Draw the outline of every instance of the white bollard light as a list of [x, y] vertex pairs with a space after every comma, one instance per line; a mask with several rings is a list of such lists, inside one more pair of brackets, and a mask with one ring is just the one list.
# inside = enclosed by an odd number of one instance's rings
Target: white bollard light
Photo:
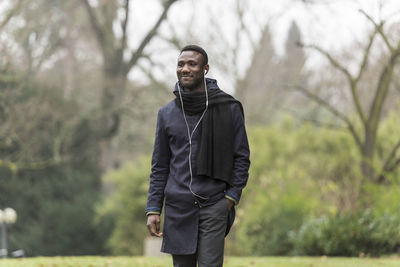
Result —
[[6, 208], [5, 210], [4, 208], [3, 216], [4, 222], [8, 224], [12, 224], [16, 222], [17, 218], [17, 215], [15, 210], [11, 208]]
[[0, 210], [0, 216], [1, 236], [1, 244], [0, 255], [2, 258], [6, 258], [8, 254], [7, 247], [7, 239], [6, 224], [12, 224], [16, 222], [17, 218], [17, 214], [15, 210], [11, 208], [7, 208], [3, 210]]

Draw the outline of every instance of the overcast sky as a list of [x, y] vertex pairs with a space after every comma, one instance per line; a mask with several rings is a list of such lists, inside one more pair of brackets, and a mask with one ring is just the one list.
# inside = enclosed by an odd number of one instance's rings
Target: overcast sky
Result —
[[[281, 55], [284, 51], [284, 46], [289, 26], [293, 20], [297, 23], [302, 32], [304, 42], [321, 46], [329, 50], [338, 51], [357, 41], [364, 42], [367, 36], [366, 32], [373, 27], [359, 11], [360, 8], [377, 20], [389, 18], [390, 21], [400, 21], [400, 0], [313, 0], [314, 4], [305, 4], [299, 0], [242, 0], [241, 4], [245, 10], [245, 24], [249, 27], [253, 41], [259, 40], [262, 26], [269, 23], [275, 49]], [[171, 32], [172, 27], [181, 38], [187, 38], [187, 29], [190, 28], [193, 36], [193, 42], [189, 38], [188, 42], [197, 43], [203, 46], [209, 52], [211, 68], [209, 76], [217, 78], [221, 81], [228, 92], [232, 86], [234, 79], [219, 69], [213, 53], [223, 53], [225, 42], [221, 42], [226, 39], [232, 47], [236, 45], [235, 34], [238, 27], [237, 19], [234, 14], [236, 0], [180, 0], [172, 6], [168, 16], [168, 23], [164, 23], [158, 32], [167, 37]], [[160, 0], [147, 0], [145, 1], [132, 1], [131, 8], [132, 14], [128, 28], [130, 32], [129, 37], [130, 47], [136, 48], [146, 32], [154, 23], [161, 11]], [[165, 70], [157, 69], [154, 74], [170, 83], [175, 82], [175, 69], [178, 50], [155, 38], [151, 43], [150, 50], [156, 54], [156, 61], [165, 66]], [[243, 75], [250, 61], [253, 52], [245, 38], [241, 45], [239, 61], [241, 75]], [[214, 32], [216, 27], [221, 28], [221, 41], [217, 40], [210, 43], [209, 33]], [[143, 80], [144, 74], [136, 70], [131, 73], [130, 78], [136, 80]], [[318, 57], [310, 52], [308, 64], [314, 65], [318, 64]], [[7, 1], [0, 0], [0, 11]]]

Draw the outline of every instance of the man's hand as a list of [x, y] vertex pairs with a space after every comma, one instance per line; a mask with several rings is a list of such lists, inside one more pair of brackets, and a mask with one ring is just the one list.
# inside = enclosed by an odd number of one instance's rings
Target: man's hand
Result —
[[234, 202], [231, 200], [227, 198], [226, 200], [228, 201], [228, 206], [229, 206], [228, 210], [230, 211], [232, 208], [233, 205], [234, 207]]
[[156, 214], [152, 214], [147, 216], [147, 227], [149, 231], [149, 232], [152, 236], [161, 237], [163, 236], [162, 232], [160, 232], [160, 215]]

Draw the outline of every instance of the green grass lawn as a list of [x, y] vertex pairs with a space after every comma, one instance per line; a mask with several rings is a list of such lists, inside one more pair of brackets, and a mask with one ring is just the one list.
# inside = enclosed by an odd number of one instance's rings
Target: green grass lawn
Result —
[[[0, 259], [0, 266], [3, 267], [99, 267], [171, 267], [172, 265], [172, 260], [170, 256], [157, 258], [141, 257], [89, 257], [44, 257], [17, 259]], [[224, 267], [272, 267], [276, 266], [283, 267], [339, 267], [355, 266], [359, 267], [380, 266], [400, 266], [400, 258], [396, 257], [374, 259], [364, 258], [341, 258], [319, 257], [226, 257]]]

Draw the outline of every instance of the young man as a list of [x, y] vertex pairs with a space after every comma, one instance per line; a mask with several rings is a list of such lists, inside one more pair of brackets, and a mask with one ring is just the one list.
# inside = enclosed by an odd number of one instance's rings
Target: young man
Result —
[[[249, 156], [249, 149], [245, 127], [243, 111], [241, 103], [218, 88], [217, 80], [204, 78], [209, 69], [207, 53], [200, 47], [195, 45], [188, 45], [182, 49], [178, 59], [176, 72], [178, 79], [174, 89], [175, 99], [159, 110], [158, 115], [146, 212], [147, 216], [147, 226], [151, 235], [163, 238], [161, 251], [172, 254], [174, 267], [195, 267], [197, 263], [199, 267], [223, 266], [224, 239], [232, 224], [235, 214], [234, 205], [238, 204], [243, 189], [247, 182], [250, 163]], [[160, 216], [165, 199], [163, 234], [160, 230]]]

